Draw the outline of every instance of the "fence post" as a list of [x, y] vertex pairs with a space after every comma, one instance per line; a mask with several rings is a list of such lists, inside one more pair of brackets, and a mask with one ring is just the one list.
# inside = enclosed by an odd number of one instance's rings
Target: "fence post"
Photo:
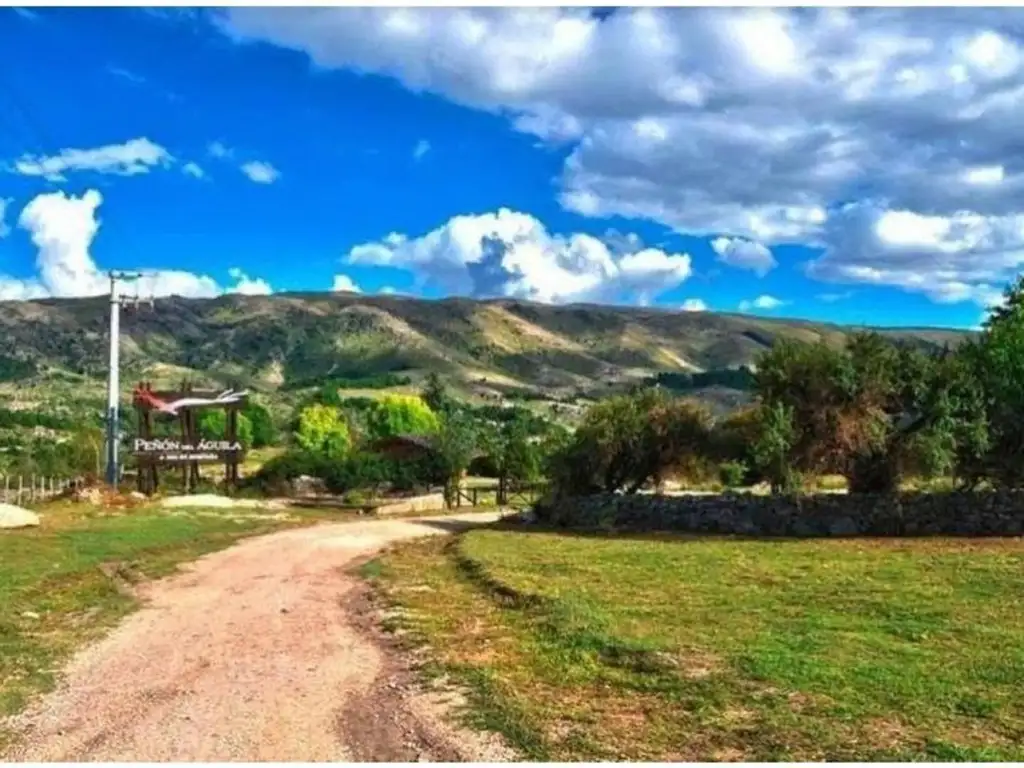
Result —
[[17, 506], [22, 503], [23, 481], [23, 476], [19, 474], [18, 479], [18, 492], [16, 502]]
[[7, 503], [9, 502], [9, 497], [10, 479], [9, 475], [5, 475], [4, 498], [4, 502]]

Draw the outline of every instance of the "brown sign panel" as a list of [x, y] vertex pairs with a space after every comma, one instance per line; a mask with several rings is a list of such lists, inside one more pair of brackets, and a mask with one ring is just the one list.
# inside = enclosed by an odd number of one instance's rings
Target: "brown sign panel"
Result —
[[133, 443], [133, 454], [139, 462], [162, 464], [215, 463], [236, 462], [241, 460], [244, 452], [241, 442], [222, 440], [206, 440], [152, 439], [136, 438]]

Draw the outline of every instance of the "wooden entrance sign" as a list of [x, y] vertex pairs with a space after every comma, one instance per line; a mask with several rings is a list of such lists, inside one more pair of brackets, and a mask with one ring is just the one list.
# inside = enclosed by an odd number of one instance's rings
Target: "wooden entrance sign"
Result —
[[[223, 463], [225, 467], [225, 483], [235, 485], [238, 480], [238, 466], [245, 454], [238, 437], [238, 411], [248, 405], [247, 393], [233, 390], [217, 391], [196, 390], [186, 383], [178, 391], [154, 391], [148, 382], [140, 382], [133, 392], [133, 402], [137, 416], [137, 435], [132, 444], [132, 452], [137, 464], [137, 484], [140, 491], [147, 494], [153, 494], [158, 488], [160, 467], [181, 467], [184, 490], [188, 493], [200, 481], [199, 464]], [[225, 412], [225, 434], [222, 439], [206, 440], [199, 435], [197, 412], [207, 408], [223, 408]], [[154, 435], [154, 416], [161, 413], [176, 417], [180, 426], [180, 437], [158, 437]]]

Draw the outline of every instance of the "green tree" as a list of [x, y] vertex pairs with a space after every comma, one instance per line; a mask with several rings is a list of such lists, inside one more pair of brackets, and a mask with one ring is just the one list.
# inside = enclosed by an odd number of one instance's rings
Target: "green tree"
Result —
[[454, 504], [455, 496], [463, 475], [477, 452], [480, 441], [478, 426], [468, 415], [458, 410], [453, 410], [444, 414], [440, 420], [434, 440], [435, 455], [439, 471], [444, 480], [446, 502], [449, 507]]
[[532, 433], [532, 424], [528, 418], [519, 415], [505, 422], [488, 424], [485, 428], [482, 446], [491, 457], [498, 475], [503, 481], [526, 482], [535, 480], [540, 476], [542, 455], [537, 439]]
[[792, 465], [792, 453], [795, 442], [795, 432], [792, 410], [780, 401], [764, 406], [758, 412], [758, 436], [753, 447], [753, 457], [757, 466], [769, 481], [774, 493], [791, 491], [795, 486], [796, 477]]
[[[225, 440], [227, 413], [221, 409], [210, 409], [202, 412], [198, 422], [198, 430], [201, 437], [207, 440]], [[244, 412], [240, 411], [237, 415], [237, 430], [239, 442], [246, 448], [252, 447], [254, 443], [254, 432], [253, 425]]]
[[438, 418], [434, 411], [418, 396], [398, 395], [387, 395], [377, 401], [367, 415], [366, 422], [367, 435], [372, 441], [401, 435], [428, 435], [436, 432], [439, 424]]
[[678, 467], [688, 459], [705, 455], [709, 450], [710, 417], [704, 408], [691, 401], [671, 397], [662, 390], [649, 389], [600, 401], [589, 408], [574, 435], [550, 463], [555, 495], [583, 495], [596, 492], [636, 492], [652, 481], [658, 485], [665, 472]]
[[259, 403], [250, 401], [241, 413], [250, 421], [252, 432], [252, 447], [257, 448], [273, 445], [277, 442], [278, 436], [277, 429], [268, 409]]
[[431, 371], [425, 380], [421, 394], [422, 399], [434, 413], [441, 414], [451, 410], [455, 404], [447, 387], [438, 373]]
[[306, 406], [299, 414], [297, 428], [294, 436], [296, 444], [304, 451], [312, 455], [332, 460], [340, 459], [347, 455], [351, 447], [351, 439], [348, 426], [339, 409], [321, 404]]

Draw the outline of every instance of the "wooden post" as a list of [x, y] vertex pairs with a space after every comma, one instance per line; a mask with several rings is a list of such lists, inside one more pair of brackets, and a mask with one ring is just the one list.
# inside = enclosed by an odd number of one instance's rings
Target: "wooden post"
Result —
[[5, 475], [4, 496], [4, 502], [8, 504], [9, 500], [10, 479], [9, 475]]
[[23, 481], [23, 476], [19, 474], [18, 479], [18, 492], [17, 497], [16, 504], [20, 505], [22, 503]]

